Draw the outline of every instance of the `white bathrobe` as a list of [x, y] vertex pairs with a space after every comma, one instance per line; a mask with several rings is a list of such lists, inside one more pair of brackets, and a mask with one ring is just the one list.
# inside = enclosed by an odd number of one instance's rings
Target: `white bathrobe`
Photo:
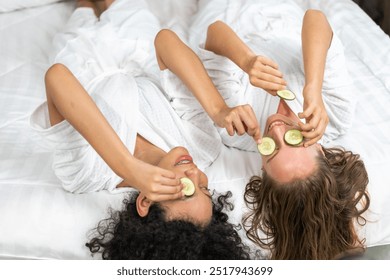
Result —
[[[264, 128], [267, 118], [272, 114], [276, 113], [280, 99], [269, 94], [262, 90], [251, 85], [247, 74], [228, 59], [208, 51], [203, 48], [206, 37], [207, 26], [217, 20], [222, 20], [234, 29], [240, 37], [256, 54], [268, 57], [277, 63], [288, 84], [288, 88], [296, 94], [297, 98], [293, 101], [286, 102], [295, 114], [303, 111], [303, 99], [304, 75], [301, 45], [301, 30], [304, 11], [291, 0], [248, 0], [242, 1], [230, 0], [199, 1], [199, 10], [194, 19], [189, 35], [190, 44], [197, 51], [214, 83], [230, 107], [245, 104], [251, 104], [259, 121], [262, 130]], [[346, 69], [343, 46], [335, 33], [327, 56], [323, 87], [323, 98], [330, 122], [320, 143], [325, 144], [345, 133], [352, 123], [356, 101], [353, 97], [353, 88]], [[171, 99], [171, 104], [179, 114], [189, 121], [203, 113], [200, 105], [193, 105], [192, 95], [169, 70], [165, 70], [163, 77], [166, 90]], [[257, 152], [256, 143], [247, 135], [230, 137], [224, 129], [218, 129], [225, 145], [243, 150]], [[197, 120], [193, 120], [194, 125], [198, 125]], [[174, 88], [182, 90], [169, 90]]]
[[[54, 50], [53, 63], [62, 63], [73, 73], [93, 99], [105, 117], [132, 154], [134, 150], [137, 133], [158, 147], [167, 152], [174, 147], [183, 146], [188, 149], [198, 167], [203, 169], [210, 165], [218, 155], [221, 143], [219, 136], [207, 116], [202, 117], [202, 127], [197, 127], [189, 122], [181, 120], [170, 105], [168, 100], [160, 88], [158, 78], [158, 69], [153, 46], [154, 38], [160, 28], [156, 18], [152, 15], [143, 1], [135, 0], [116, 0], [108, 10], [102, 14], [99, 22], [90, 8], [79, 8], [73, 14], [63, 32], [57, 35], [54, 41]], [[43, 102], [33, 113], [30, 120], [31, 126], [43, 136], [47, 144], [54, 152], [53, 168], [56, 175], [61, 181], [64, 188], [70, 192], [81, 193], [103, 190], [114, 191], [122, 179], [114, 173], [89, 144], [66, 120], [54, 126], [50, 126], [47, 103]]]

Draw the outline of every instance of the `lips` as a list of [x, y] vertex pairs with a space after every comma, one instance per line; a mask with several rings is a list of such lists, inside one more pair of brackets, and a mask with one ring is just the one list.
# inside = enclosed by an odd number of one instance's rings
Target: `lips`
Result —
[[291, 126], [291, 127], [299, 129], [299, 128], [298, 124], [291, 119], [281, 114], [272, 114], [267, 120], [264, 132], [267, 133], [269, 132], [272, 127], [282, 125]]
[[268, 130], [269, 131], [274, 127], [276, 126], [287, 125], [285, 122], [278, 120], [273, 122], [269, 125]]
[[193, 163], [193, 160], [191, 156], [189, 155], [182, 155], [184, 156], [180, 156], [175, 162], [174, 166], [178, 166], [180, 165]]

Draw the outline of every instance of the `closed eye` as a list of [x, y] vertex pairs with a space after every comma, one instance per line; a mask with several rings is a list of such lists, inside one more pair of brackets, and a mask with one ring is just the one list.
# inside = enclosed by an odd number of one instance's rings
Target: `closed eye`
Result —
[[271, 155], [268, 156], [267, 163], [276, 156], [276, 155], [279, 151], [279, 149], [277, 146], [274, 151]]
[[209, 194], [210, 190], [208, 187], [209, 186], [203, 186], [205, 187], [200, 187], [200, 188], [206, 196], [210, 198], [212, 201], [212, 196], [213, 195]]

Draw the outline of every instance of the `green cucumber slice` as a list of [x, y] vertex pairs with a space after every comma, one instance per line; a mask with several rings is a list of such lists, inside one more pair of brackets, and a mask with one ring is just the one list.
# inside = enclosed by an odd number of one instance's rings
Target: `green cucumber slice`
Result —
[[286, 143], [294, 146], [298, 145], [303, 142], [303, 137], [302, 132], [296, 129], [291, 129], [286, 132], [284, 136], [284, 139]]
[[292, 91], [285, 89], [286, 90], [281, 90], [277, 91], [277, 95], [281, 98], [287, 100], [294, 100], [296, 97], [294, 93]]
[[180, 180], [184, 187], [183, 190], [182, 190], [185, 196], [192, 196], [194, 194], [195, 190], [195, 186], [191, 179], [187, 178], [188, 177], [184, 177], [180, 179]]
[[257, 145], [259, 153], [265, 156], [271, 155], [274, 151], [276, 147], [276, 145], [273, 139], [269, 137], [263, 137], [262, 140], [261, 144]]

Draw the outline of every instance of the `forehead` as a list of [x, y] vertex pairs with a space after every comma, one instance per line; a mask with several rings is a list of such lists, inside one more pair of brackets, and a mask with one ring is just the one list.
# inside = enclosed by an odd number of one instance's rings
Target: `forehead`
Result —
[[312, 146], [307, 148], [301, 147], [287, 147], [280, 149], [278, 153], [270, 160], [264, 159], [265, 161], [263, 164], [264, 168], [271, 177], [275, 180], [281, 183], [287, 183], [295, 179], [303, 179], [312, 174], [316, 170], [317, 166], [317, 161], [318, 151]]

